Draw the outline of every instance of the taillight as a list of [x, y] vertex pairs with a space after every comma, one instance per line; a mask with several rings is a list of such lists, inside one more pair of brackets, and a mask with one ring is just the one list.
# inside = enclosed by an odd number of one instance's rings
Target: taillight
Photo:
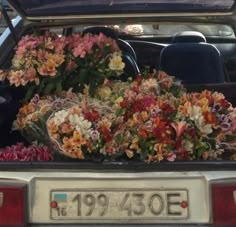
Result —
[[0, 227], [25, 227], [26, 225], [26, 214], [27, 216], [26, 207], [26, 197], [27, 195], [26, 190], [26, 186], [24, 185], [7, 185], [1, 186], [0, 184]]
[[236, 183], [232, 184], [216, 183], [217, 184], [212, 184], [212, 199], [213, 219], [213, 226], [218, 227], [235, 227], [236, 225]]

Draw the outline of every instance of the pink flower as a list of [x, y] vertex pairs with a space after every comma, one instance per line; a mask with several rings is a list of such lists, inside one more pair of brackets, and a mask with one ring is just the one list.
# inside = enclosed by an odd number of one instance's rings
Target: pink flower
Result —
[[78, 46], [73, 51], [73, 56], [76, 57], [84, 58], [86, 56], [86, 52], [85, 48], [83, 44], [81, 44]]
[[28, 147], [24, 147], [23, 143], [18, 143], [18, 144], [6, 147], [6, 148], [0, 150], [0, 161], [48, 161], [53, 160], [53, 156], [48, 147], [44, 146], [40, 146], [32, 145]]
[[66, 71], [70, 71], [77, 67], [77, 65], [74, 61], [70, 60], [69, 59], [67, 66], [66, 67]]
[[171, 125], [175, 130], [177, 139], [178, 137], [179, 139], [185, 129], [187, 128], [187, 123], [185, 121], [181, 121], [179, 122], [175, 122], [171, 123]]
[[32, 82], [37, 80], [36, 71], [35, 69], [31, 67], [32, 68], [28, 68], [26, 72], [26, 75], [25, 76], [27, 81]]
[[172, 153], [173, 154], [169, 154], [167, 157], [167, 160], [172, 162], [175, 161], [176, 157], [176, 154]]

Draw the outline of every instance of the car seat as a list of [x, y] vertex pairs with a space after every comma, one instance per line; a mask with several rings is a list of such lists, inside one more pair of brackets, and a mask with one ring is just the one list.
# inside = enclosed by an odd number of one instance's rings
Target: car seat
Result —
[[171, 44], [165, 47], [161, 52], [160, 57], [159, 70], [162, 70], [169, 74], [174, 76], [180, 79], [183, 83], [188, 84], [197, 84], [218, 83], [222, 83], [225, 81], [223, 64], [220, 53], [216, 47], [210, 44], [206, 43], [204, 35], [198, 32], [189, 32], [185, 32], [179, 33], [174, 36]]
[[118, 36], [116, 32], [112, 29], [108, 27], [96, 26], [92, 26], [94, 27], [89, 27], [84, 30], [82, 34], [90, 33], [93, 34], [97, 34], [102, 33], [108, 37], [112, 38], [116, 40], [118, 45], [122, 52], [122, 59], [125, 64], [124, 73], [119, 78], [124, 81], [128, 79], [128, 77], [130, 77], [135, 78], [138, 74], [139, 76], [140, 72], [136, 62], [137, 58], [134, 50], [129, 43], [124, 40], [118, 38]]

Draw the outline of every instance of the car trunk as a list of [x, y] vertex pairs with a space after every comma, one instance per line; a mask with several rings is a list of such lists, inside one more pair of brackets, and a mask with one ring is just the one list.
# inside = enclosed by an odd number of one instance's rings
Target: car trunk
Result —
[[[22, 227], [27, 226], [37, 227], [46, 226], [97, 226], [97, 224], [104, 226], [138, 226], [184, 226], [209, 226], [216, 225], [235, 226], [235, 201], [236, 184], [235, 180], [236, 168], [235, 161], [231, 160], [232, 153], [225, 151], [224, 160], [213, 160], [179, 161], [171, 162], [165, 161], [150, 163], [121, 157], [116, 160], [111, 160], [95, 156], [89, 160], [77, 160], [64, 157], [56, 153], [54, 161], [5, 161], [0, 163], [0, 206], [2, 201], [1, 196], [8, 201], [13, 198], [11, 202], [4, 203], [0, 208], [5, 210], [5, 216], [17, 220], [13, 225], [0, 213], [0, 226]], [[15, 7], [20, 7], [20, 13], [31, 20], [22, 31], [22, 23], [14, 26], [16, 37], [8, 35], [6, 31], [4, 35], [8, 36], [4, 43], [1, 43], [0, 52], [4, 53], [0, 57], [0, 64], [2, 69], [9, 69], [15, 46], [14, 39], [18, 40], [23, 35], [32, 33], [37, 25], [48, 28], [52, 25], [56, 28], [60, 27], [61, 18], [68, 16], [80, 9], [82, 1], [62, 1], [70, 3], [66, 15], [64, 15], [63, 6], [59, 0], [56, 4], [52, 4], [53, 1], [41, 1], [42, 5], [38, 6], [38, 1], [22, 1], [8, 1]], [[0, 147], [10, 146], [19, 142], [30, 144], [19, 132], [11, 130], [13, 122], [21, 105], [21, 99], [26, 91], [10, 86], [0, 85]], [[200, 92], [206, 89], [210, 89], [224, 93], [228, 100], [236, 105], [236, 83], [228, 83], [226, 84], [212, 84], [186, 85], [187, 90]], [[213, 15], [218, 14], [225, 18], [225, 14], [230, 15], [229, 11], [235, 1], [227, 1], [227, 5], [222, 8], [222, 1], [215, 1], [218, 5], [212, 4], [212, 1], [202, 1], [202, 4], [198, 5], [193, 13], [198, 13], [199, 8], [210, 7], [206, 11], [212, 13], [212, 19], [218, 21]], [[62, 23], [68, 27], [77, 23], [81, 15], [74, 15], [76, 22], [71, 22], [71, 17]], [[89, 6], [83, 6], [89, 12], [81, 17], [82, 22], [91, 15]], [[101, 1], [105, 4], [97, 10], [104, 11], [104, 6], [108, 7], [107, 1]], [[132, 11], [142, 13], [142, 7], [136, 7]], [[126, 202], [130, 197], [134, 197], [130, 204]], [[50, 8], [53, 14], [49, 14], [45, 7]], [[119, 209], [114, 211], [115, 203], [119, 205]], [[165, 9], [165, 1], [159, 1]], [[112, 206], [107, 202], [107, 198], [113, 202]], [[192, 4], [185, 6], [187, 12]], [[116, 4], [112, 9], [116, 15]], [[88, 1], [92, 4], [97, 4], [97, 1]], [[200, 17], [205, 21], [209, 17]], [[93, 20], [88, 19], [89, 26]], [[129, 5], [132, 1], [124, 1]], [[128, 9], [125, 4], [124, 13]], [[13, 187], [16, 191], [10, 192]], [[172, 6], [176, 7], [174, 0]], [[113, 15], [107, 15], [108, 19]], [[146, 197], [143, 203], [142, 197]], [[153, 5], [149, 5], [150, 10]]]

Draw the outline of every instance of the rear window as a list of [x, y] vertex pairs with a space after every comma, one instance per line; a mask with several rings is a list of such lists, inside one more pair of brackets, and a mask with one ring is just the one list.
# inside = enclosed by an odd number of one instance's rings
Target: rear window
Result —
[[[206, 37], [229, 38], [235, 38], [235, 35], [233, 30], [231, 26], [227, 25], [213, 24], [215, 25], [209, 24], [122, 24], [118, 25], [108, 25], [108, 27], [112, 28], [120, 35], [144, 36], [165, 37], [167, 37], [172, 36], [179, 32], [186, 31], [196, 31], [200, 32], [206, 36]], [[86, 28], [83, 26], [77, 26], [72, 30], [75, 32], [80, 32], [84, 30]]]
[[193, 24], [154, 24], [150, 25], [144, 24], [146, 25], [138, 24], [134, 24], [132, 25], [127, 25], [115, 26], [115, 28], [119, 30], [120, 33], [123, 33], [131, 35], [137, 35], [144, 36], [142, 35], [153, 36], [172, 36], [178, 32], [187, 31], [196, 31], [200, 32], [206, 36], [215, 37], [234, 38], [235, 36], [233, 29], [230, 26], [226, 25], [215, 25], [197, 24], [199, 25]]

